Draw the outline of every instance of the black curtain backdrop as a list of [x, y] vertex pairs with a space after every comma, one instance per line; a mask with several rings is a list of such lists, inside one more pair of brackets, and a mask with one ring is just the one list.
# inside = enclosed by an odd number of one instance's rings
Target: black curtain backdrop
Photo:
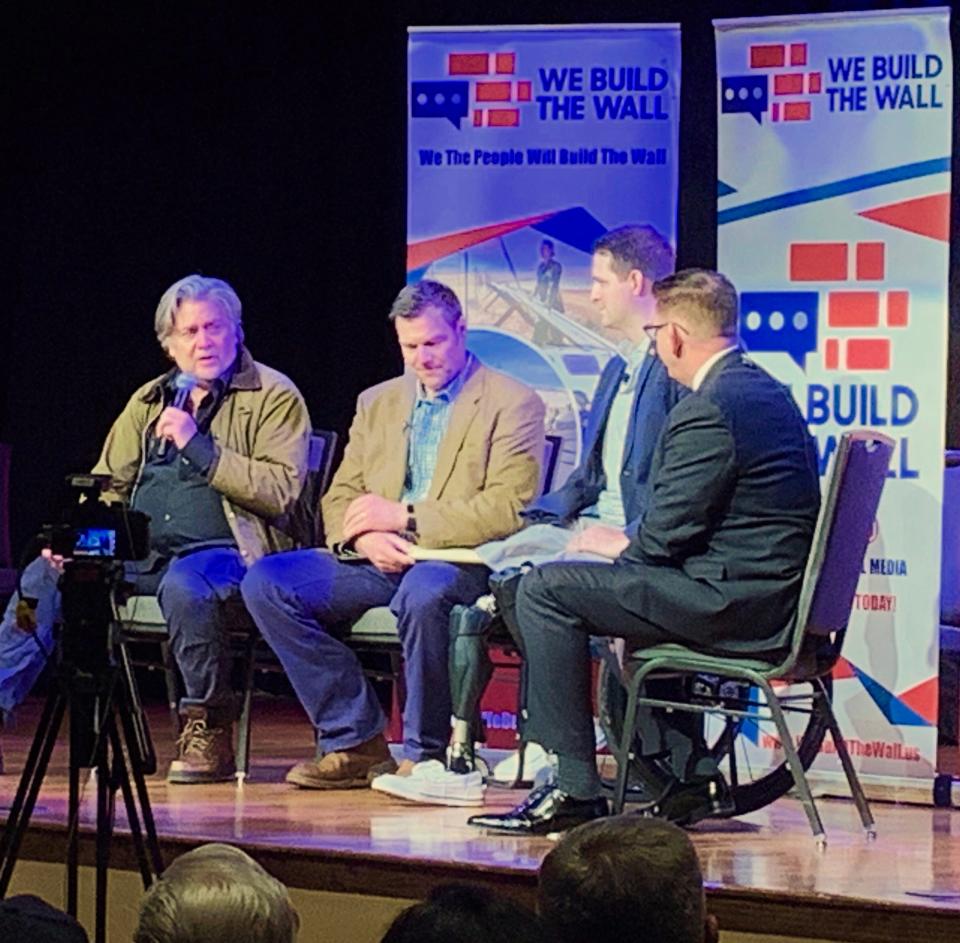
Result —
[[[346, 431], [359, 390], [399, 371], [400, 361], [385, 312], [404, 279], [405, 225], [406, 29], [408, 25], [458, 25], [680, 21], [683, 41], [679, 264], [715, 265], [716, 91], [712, 17], [927, 6], [923, 3], [754, 3], [550, 2], [424, 2], [285, 7], [242, 13], [235, 4], [156, 2], [90, 9], [94, 5], [24, 4], [6, 10], [0, 38], [0, 104], [3, 164], [3, 377], [0, 386], [0, 439], [13, 444], [12, 510], [15, 551], [43, 522], [54, 518], [62, 475], [92, 466], [111, 421], [137, 386], [167, 366], [152, 332], [152, 315], [160, 294], [173, 280], [195, 271], [228, 279], [242, 297], [247, 343], [257, 358], [290, 374], [307, 398], [315, 425]], [[957, 374], [960, 366], [957, 263], [951, 264], [952, 351], [948, 443], [960, 445]], [[953, 234], [960, 219], [955, 161]]]

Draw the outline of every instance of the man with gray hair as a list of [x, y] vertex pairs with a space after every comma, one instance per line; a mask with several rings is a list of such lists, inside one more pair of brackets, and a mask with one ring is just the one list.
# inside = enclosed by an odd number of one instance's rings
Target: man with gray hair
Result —
[[400, 775], [443, 767], [451, 709], [448, 663], [449, 616], [455, 603], [470, 603], [487, 588], [488, 568], [436, 560], [416, 562], [413, 553], [419, 548], [471, 547], [510, 534], [520, 526], [520, 511], [536, 492], [544, 443], [544, 404], [530, 388], [479, 363], [466, 349], [466, 323], [456, 293], [441, 283], [425, 280], [400, 290], [390, 314], [408, 373], [361, 392], [343, 460], [321, 505], [330, 551], [310, 550], [264, 558], [248, 572], [241, 587], [245, 601], [263, 635], [277, 654], [317, 734], [318, 756], [291, 769], [287, 781], [307, 789], [365, 788], [376, 774], [396, 770], [383, 735], [385, 716], [354, 655], [330, 630], [375, 606], [389, 606], [397, 618], [405, 665], [404, 744]]
[[206, 943], [223, 940], [232, 943], [295, 943], [299, 929], [299, 918], [285, 886], [241, 849], [223, 843], [210, 843], [189, 851], [176, 859], [146, 894], [141, 904], [138, 923], [133, 936], [133, 943]]
[[294, 384], [284, 375], [253, 360], [243, 343], [240, 300], [230, 285], [219, 279], [192, 275], [175, 282], [161, 297], [155, 316], [156, 335], [173, 368], [137, 389], [111, 428], [94, 472], [112, 476], [113, 497], [150, 516], [150, 556], [132, 575], [138, 593], [157, 593], [186, 692], [180, 706], [184, 724], [167, 780], [176, 783], [215, 782], [231, 778], [235, 771], [232, 737], [235, 712], [226, 626], [248, 618], [241, 603], [240, 584], [247, 567], [265, 555], [294, 546], [289, 519], [306, 481], [310, 422], [305, 402]]

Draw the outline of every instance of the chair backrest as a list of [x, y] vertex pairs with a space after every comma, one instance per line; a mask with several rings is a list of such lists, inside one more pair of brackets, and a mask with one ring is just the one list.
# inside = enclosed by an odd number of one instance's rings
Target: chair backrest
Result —
[[942, 625], [960, 626], [960, 450], [948, 450], [945, 454], [945, 463], [943, 501], [943, 517], [940, 598], [940, 616]]
[[868, 430], [844, 433], [837, 447], [834, 463], [816, 527], [799, 603], [794, 651], [798, 651], [805, 635], [827, 636], [845, 629], [848, 622], [866, 550], [874, 525], [878, 506], [894, 445], [890, 437]]
[[308, 462], [310, 472], [315, 475], [319, 499], [325, 492], [329, 483], [338, 436], [337, 432], [330, 430], [315, 430], [311, 433]]
[[541, 466], [540, 495], [546, 494], [551, 490], [563, 441], [563, 436], [548, 434], [545, 438], [545, 444], [543, 461]]
[[320, 500], [326, 489], [329, 482], [338, 435], [333, 430], [315, 430], [310, 434], [308, 457], [308, 473], [306, 482], [297, 503], [293, 514], [294, 522], [293, 530], [300, 543], [309, 546], [319, 546], [323, 543], [322, 521], [320, 511]]

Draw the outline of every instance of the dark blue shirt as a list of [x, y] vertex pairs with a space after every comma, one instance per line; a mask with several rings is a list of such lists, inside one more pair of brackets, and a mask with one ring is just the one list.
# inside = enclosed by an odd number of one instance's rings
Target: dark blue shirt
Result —
[[[133, 508], [150, 516], [150, 547], [163, 557], [209, 546], [237, 546], [225, 515], [220, 494], [210, 486], [208, 476], [215, 454], [212, 438], [209, 431], [211, 421], [224, 400], [234, 368], [224, 375], [216, 381], [196, 411], [197, 432], [181, 451], [169, 441], [164, 454], [160, 454], [161, 440], [154, 435], [152, 426], [147, 432], [147, 451], [144, 464], [132, 501]], [[173, 402], [177, 371], [172, 371], [163, 384], [164, 406]]]

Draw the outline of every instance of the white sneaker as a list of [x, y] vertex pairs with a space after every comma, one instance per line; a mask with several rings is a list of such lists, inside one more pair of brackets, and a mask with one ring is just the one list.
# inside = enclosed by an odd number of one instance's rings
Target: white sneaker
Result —
[[376, 777], [371, 784], [372, 789], [406, 800], [427, 804], [450, 806], [479, 806], [483, 804], [485, 787], [481, 773], [477, 771], [465, 774], [459, 774], [449, 771], [440, 760], [427, 760], [415, 764], [409, 776], [386, 774]]
[[[531, 741], [526, 744], [523, 760], [523, 779], [535, 782], [553, 772], [550, 758], [546, 751], [538, 744]], [[519, 763], [519, 751], [516, 751], [495, 766], [493, 772], [493, 777], [496, 781], [509, 783], [516, 780]]]

